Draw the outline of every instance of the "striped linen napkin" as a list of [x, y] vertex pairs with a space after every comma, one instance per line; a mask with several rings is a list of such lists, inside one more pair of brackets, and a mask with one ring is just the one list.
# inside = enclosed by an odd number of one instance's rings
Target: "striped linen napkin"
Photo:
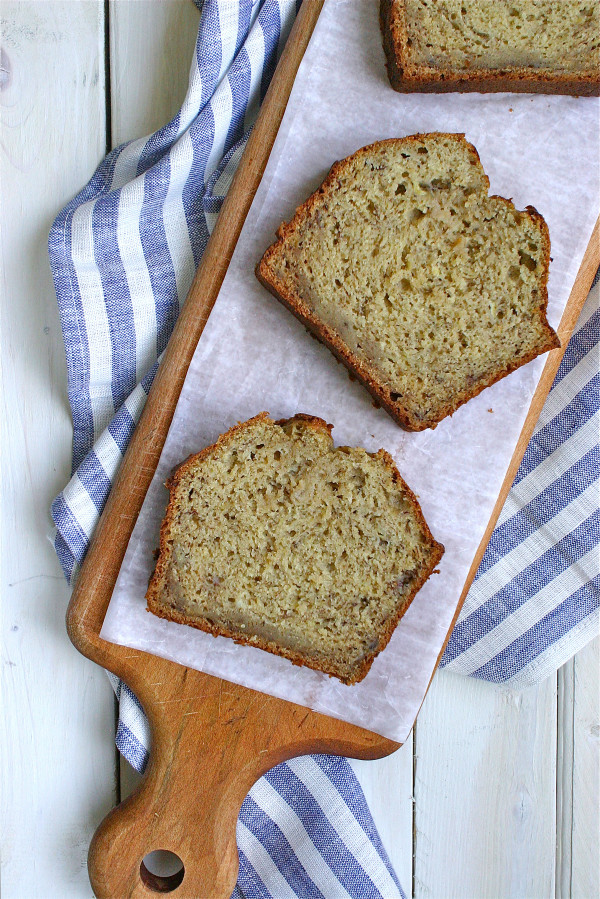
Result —
[[585, 304], [517, 474], [441, 662], [442, 667], [520, 690], [547, 677], [598, 634], [600, 601], [600, 450], [598, 439], [600, 432], [600, 351], [600, 270]]
[[[296, 0], [196, 0], [202, 14], [187, 94], [179, 114], [156, 134], [116, 148], [101, 164], [89, 183], [58, 216], [50, 232], [49, 249], [64, 337], [74, 429], [72, 479], [52, 504], [56, 551], [68, 581], [75, 576], [148, 393], [155, 371], [199, 262], [298, 8]], [[597, 287], [590, 295], [498, 525], [441, 663], [452, 670], [518, 688], [536, 681], [557, 668], [597, 633], [599, 616], [598, 525], [598, 346], [600, 327]], [[319, 756], [281, 764], [255, 785], [243, 805], [237, 826], [241, 865], [236, 896], [390, 897], [403, 895], [375, 829], [359, 786], [347, 761]], [[148, 759], [149, 731], [141, 706], [128, 688], [112, 678], [121, 705], [116, 745], [138, 771]]]

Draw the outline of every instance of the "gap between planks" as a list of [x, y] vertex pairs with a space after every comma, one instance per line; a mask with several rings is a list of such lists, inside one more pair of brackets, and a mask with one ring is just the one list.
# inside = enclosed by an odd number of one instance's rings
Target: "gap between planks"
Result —
[[556, 803], [556, 854], [555, 895], [556, 899], [568, 899], [571, 895], [572, 858], [573, 806], [574, 723], [574, 660], [570, 659], [558, 672], [557, 710]]

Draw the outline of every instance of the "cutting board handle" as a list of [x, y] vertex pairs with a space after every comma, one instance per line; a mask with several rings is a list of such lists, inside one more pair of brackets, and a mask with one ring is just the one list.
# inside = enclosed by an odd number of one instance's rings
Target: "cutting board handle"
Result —
[[[397, 749], [399, 745], [359, 728], [313, 713], [307, 709], [152, 657], [152, 677], [149, 684], [140, 683], [143, 703], [152, 727], [152, 751], [144, 778], [136, 791], [105, 818], [92, 839], [88, 861], [91, 884], [98, 899], [150, 898], [164, 891], [180, 899], [230, 899], [237, 877], [236, 823], [241, 804], [252, 785], [262, 774], [285, 759], [315, 751], [366, 758], [382, 757]], [[184, 864], [183, 878], [157, 879], [142, 868], [143, 857], [155, 850], [167, 850], [176, 854]]]
[[[237, 687], [212, 678], [199, 676], [189, 678], [191, 673], [182, 668], [174, 683], [155, 683], [155, 695], [146, 706], [152, 725], [152, 749], [145, 775], [137, 790], [106, 817], [96, 832], [90, 847], [88, 863], [92, 885], [98, 899], [152, 896], [159, 892], [170, 892], [175, 896], [229, 899], [235, 885], [238, 865], [235, 837], [236, 820], [239, 808], [260, 767], [248, 744], [249, 731], [235, 725], [248, 715]], [[142, 868], [143, 857], [155, 850], [170, 850], [182, 860], [185, 869], [180, 884], [157, 881]], [[194, 680], [196, 695], [191, 695], [190, 680]]]

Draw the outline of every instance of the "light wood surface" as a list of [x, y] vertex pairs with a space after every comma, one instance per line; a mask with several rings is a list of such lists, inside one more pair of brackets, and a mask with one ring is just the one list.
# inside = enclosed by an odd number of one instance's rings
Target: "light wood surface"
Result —
[[47, 232], [56, 213], [84, 183], [105, 153], [104, 16], [102, 4], [2, 3], [1, 159], [2, 225], [2, 362], [4, 397], [2, 421], [2, 508], [3, 530], [2, 569], [2, 780], [0, 823], [2, 830], [2, 894], [9, 897], [78, 899], [91, 894], [85, 867], [88, 845], [98, 821], [116, 801], [114, 733], [114, 701], [102, 670], [72, 650], [63, 625], [69, 592], [48, 537], [51, 531], [49, 502], [70, 476], [71, 425], [66, 392], [66, 369], [55, 296], [47, 255]]
[[562, 760], [557, 781], [561, 786], [566, 806], [565, 822], [567, 826], [559, 834], [561, 845], [566, 848], [565, 854], [567, 864], [563, 865], [560, 897], [592, 897], [600, 895], [600, 770], [599, 757], [600, 735], [600, 692], [598, 685], [600, 674], [599, 653], [600, 639], [596, 639], [576, 655], [559, 674], [559, 684], [564, 692], [560, 711], [563, 721], [558, 730], [565, 728], [567, 739], [567, 750]]
[[[521, 695], [490, 689], [488, 684], [447, 674], [425, 701], [428, 713], [418, 720], [415, 769], [416, 839], [423, 846], [415, 867], [415, 882], [430, 884], [432, 895], [492, 897], [497, 896], [552, 896], [554, 871], [555, 805], [553, 793], [556, 749], [556, 683], [554, 678]], [[450, 698], [458, 678], [465, 698], [459, 721]], [[460, 804], [486, 792], [487, 802], [477, 802], [465, 814], [460, 812]], [[453, 745], [449, 756], [439, 756], [439, 746], [446, 744], [450, 732]], [[491, 793], [489, 780], [492, 758], [496, 764], [495, 793]], [[446, 821], [455, 813], [455, 828], [449, 832]], [[446, 872], [454, 867], [450, 890]], [[472, 722], [471, 709], [477, 707], [477, 723]], [[485, 761], [474, 768], [473, 758]], [[477, 847], [473, 857], [469, 847]], [[503, 738], [507, 731], [511, 739]], [[545, 764], [535, 763], [544, 758]]]
[[[4, 452], [3, 687], [3, 894], [10, 899], [92, 896], [84, 860], [93, 826], [132, 782], [123, 763], [120, 776], [115, 768], [113, 706], [110, 688], [103, 672], [73, 651], [64, 635], [63, 620], [67, 591], [46, 535], [50, 523], [43, 511], [68, 477], [70, 436], [63, 355], [45, 244], [51, 217], [82, 185], [104, 153], [104, 64], [103, 3], [47, 2], [3, 5], [3, 43], [18, 72], [2, 93], [3, 151], [3, 357], [5, 396]], [[598, 896], [598, 644], [596, 640], [558, 673], [557, 680], [520, 696], [528, 711], [521, 716], [513, 694], [444, 674], [435, 677], [411, 741], [382, 762], [352, 762], [366, 792], [383, 840], [409, 897]], [[152, 131], [175, 111], [184, 95], [186, 75], [161, 107], [161, 85], [155, 80], [149, 93], [150, 60], [143, 47], [166, 45], [189, 54], [190, 33], [178, 34], [175, 22], [198, 21], [194, 9], [185, 21], [187, 0], [165, 0], [161, 3], [109, 3], [109, 16], [122, 37], [111, 49], [112, 106], [122, 109], [114, 142]], [[540, 846], [514, 839], [515, 815], [521, 832], [534, 835]], [[130, 85], [121, 107], [118, 83]], [[511, 749], [518, 731], [520, 750]]]

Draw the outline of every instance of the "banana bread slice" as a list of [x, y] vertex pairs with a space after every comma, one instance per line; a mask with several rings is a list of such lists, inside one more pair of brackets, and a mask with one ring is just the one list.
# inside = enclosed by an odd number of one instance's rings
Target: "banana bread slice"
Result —
[[420, 91], [494, 91], [531, 92], [587, 95], [598, 94], [600, 87], [600, 5], [597, 0], [380, 0], [380, 19], [389, 77], [393, 88], [401, 92]]
[[433, 539], [416, 499], [399, 474], [390, 456], [383, 449], [373, 455], [360, 448], [334, 447], [329, 426], [320, 419], [302, 414], [276, 423], [264, 413], [227, 431], [218, 441], [181, 465], [167, 483], [171, 496], [161, 530], [159, 558], [147, 592], [148, 609], [154, 614], [281, 655], [296, 663], [327, 673], [350, 685], [365, 677], [376, 655], [386, 646], [399, 620], [444, 553], [442, 546]]
[[257, 268], [257, 278], [345, 363], [396, 421], [408, 430], [430, 429], [483, 389], [540, 354], [560, 345], [546, 318], [550, 242], [546, 223], [532, 206], [520, 212], [510, 200], [488, 195], [489, 182], [474, 147], [462, 135], [437, 133], [377, 142], [334, 165], [320, 189], [298, 208], [291, 222], [280, 225], [277, 240], [265, 253]]

